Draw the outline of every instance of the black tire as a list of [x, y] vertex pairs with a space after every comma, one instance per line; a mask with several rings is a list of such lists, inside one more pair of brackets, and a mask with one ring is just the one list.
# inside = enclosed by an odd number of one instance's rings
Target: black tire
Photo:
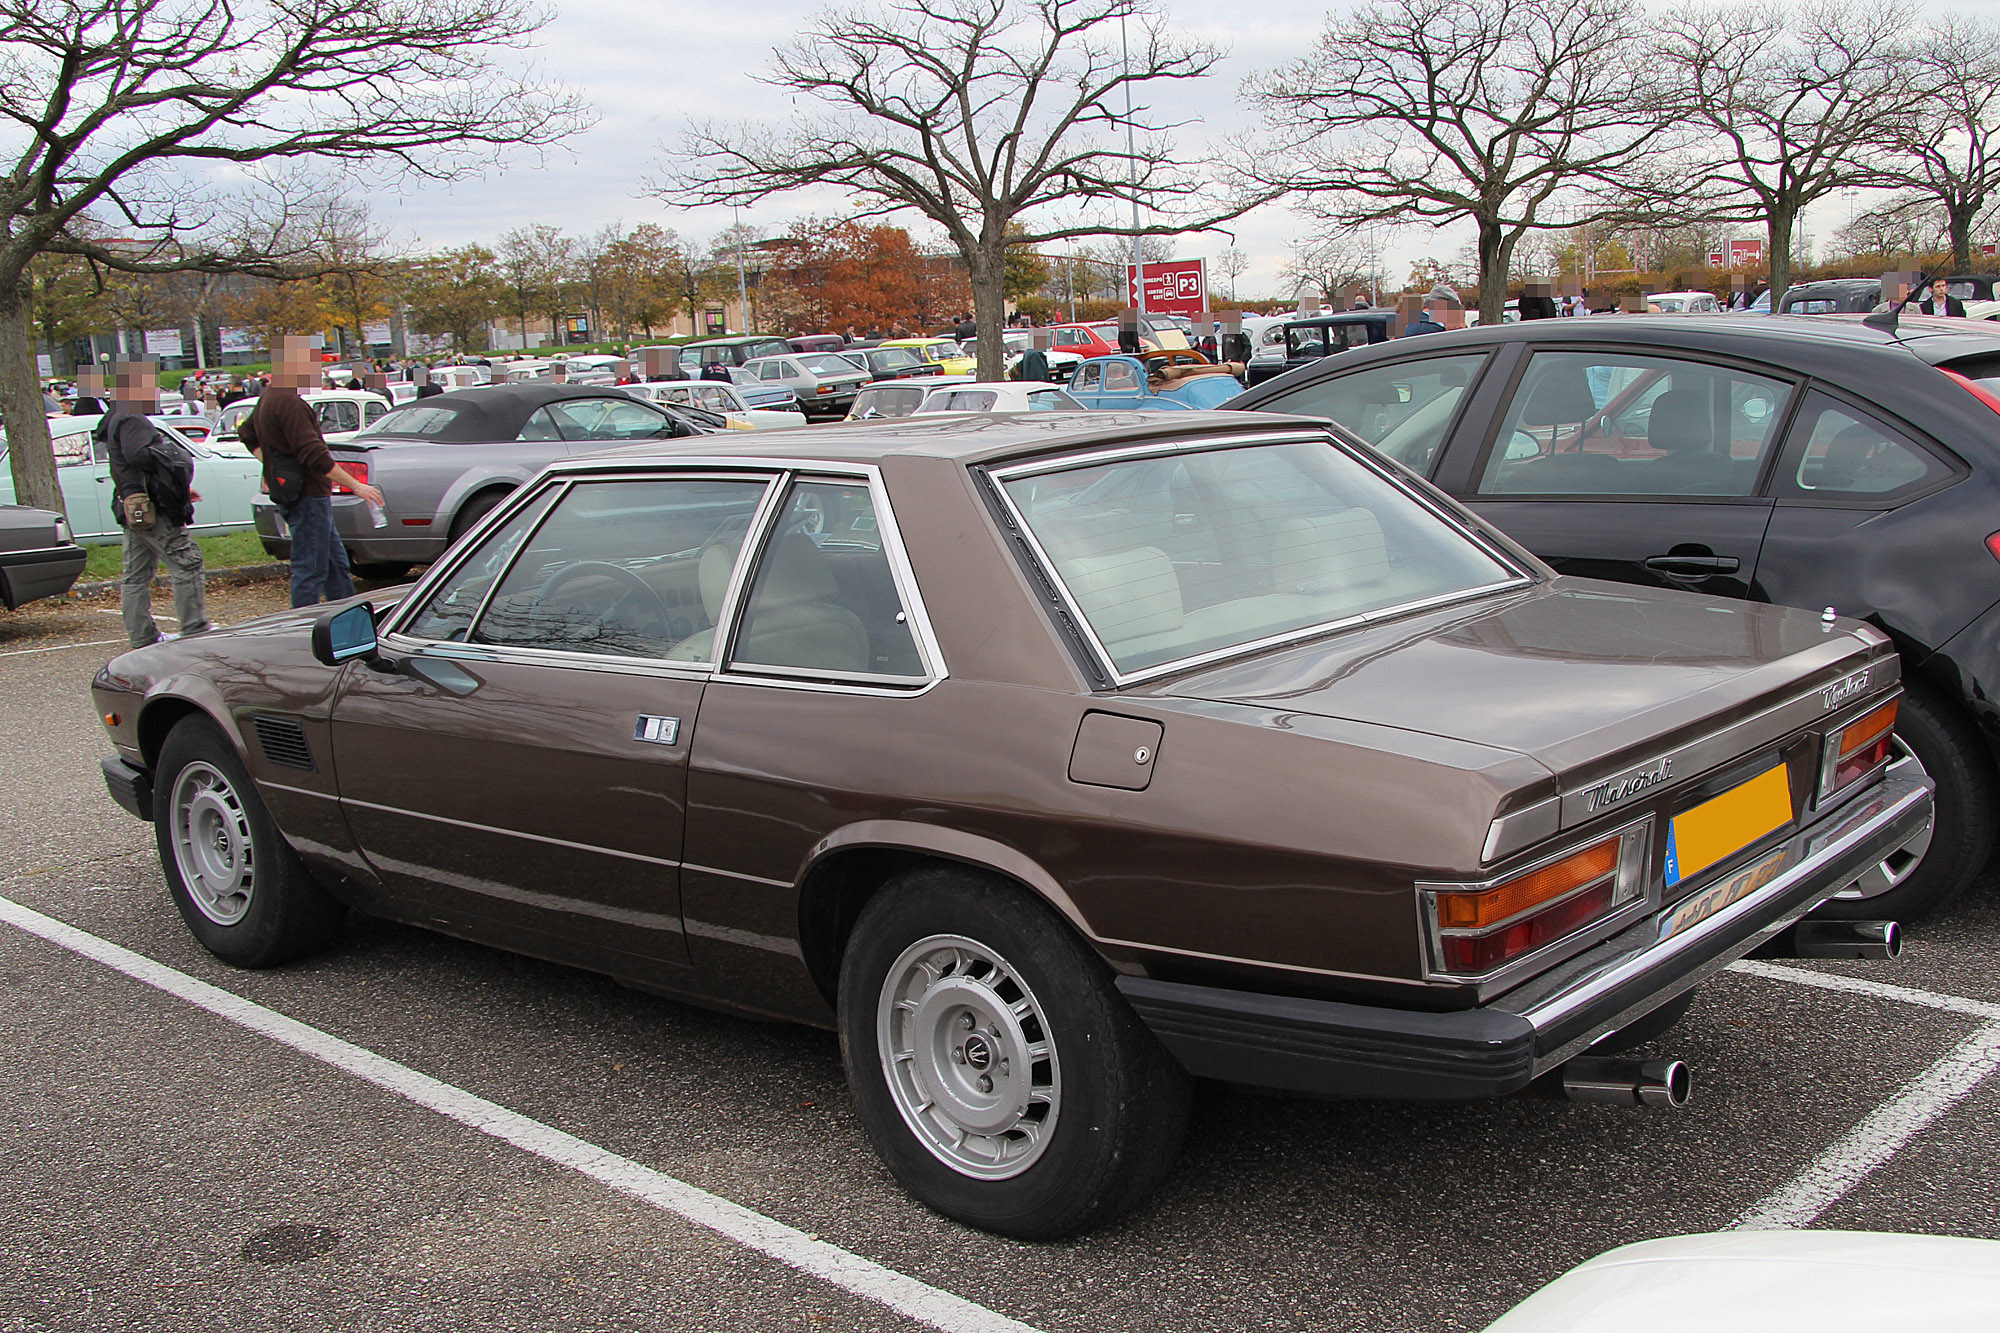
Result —
[[449, 541], [454, 544], [468, 531], [479, 523], [489, 512], [500, 504], [510, 492], [509, 490], [489, 489], [476, 495], [464, 505], [454, 517], [449, 528]]
[[1920, 687], [1908, 684], [1899, 705], [1896, 733], [1900, 746], [1894, 764], [1914, 763], [1936, 783], [1935, 816], [1928, 847], [1914, 863], [1907, 855], [1893, 855], [1883, 865], [1896, 886], [1871, 898], [1834, 898], [1817, 909], [1813, 916], [1836, 919], [1917, 921], [1942, 909], [1963, 892], [1984, 867], [1994, 846], [1997, 792], [1993, 761], [1983, 741], [1957, 711]]
[[1697, 991], [1692, 989], [1637, 1019], [1625, 1027], [1606, 1034], [1590, 1046], [1588, 1054], [1595, 1057], [1620, 1053], [1655, 1040], [1664, 1035], [1682, 1019], [1691, 1007]]
[[163, 871], [176, 907], [199, 943], [222, 961], [241, 968], [263, 968], [286, 962], [323, 947], [339, 930], [345, 911], [312, 877], [278, 829], [228, 739], [211, 719], [196, 716], [181, 720], [167, 736], [155, 775], [155, 832]]
[[[1021, 889], [955, 869], [924, 869], [898, 877], [867, 903], [848, 940], [840, 976], [839, 1011], [844, 1061], [861, 1120], [876, 1150], [902, 1185], [931, 1208], [968, 1225], [1026, 1240], [1056, 1239], [1105, 1223], [1143, 1202], [1167, 1174], [1187, 1128], [1191, 1081], [1116, 991], [1110, 970], [1056, 913]], [[894, 1049], [917, 1053], [885, 1063], [883, 1033]], [[954, 1130], [970, 1126], [955, 1148], [947, 1142]], [[962, 1043], [953, 1044], [967, 1019], [974, 1019]], [[1006, 1005], [1018, 1020], [1003, 1031]]]

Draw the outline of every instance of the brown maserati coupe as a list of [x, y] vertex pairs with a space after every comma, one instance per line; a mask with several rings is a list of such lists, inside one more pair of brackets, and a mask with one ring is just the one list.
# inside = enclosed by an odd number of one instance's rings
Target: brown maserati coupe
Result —
[[1745, 953], [1886, 958], [1896, 951], [1894, 923], [1801, 919], [1928, 826], [1930, 787], [1888, 764], [1900, 663], [1872, 627], [1822, 614], [1560, 577], [1497, 531], [1322, 421], [1224, 412], [948, 418], [653, 444], [559, 462], [513, 494], [411, 587], [123, 654], [98, 675], [94, 698], [116, 749], [103, 771], [118, 803], [155, 826], [167, 885], [193, 934], [222, 960], [255, 968], [311, 952], [356, 909], [598, 971], [696, 1002], [838, 1028], [860, 1116], [885, 1161], [912, 1192], [954, 1219], [1028, 1238], [1069, 1234], [1135, 1206], [1166, 1173], [1185, 1125], [1191, 1076], [1323, 1096], [1472, 1099], [1533, 1089], [1633, 1104], [1679, 1104], [1689, 1084], [1679, 1061], [1622, 1062], [1616, 1051], [1666, 1031], [1703, 979]]

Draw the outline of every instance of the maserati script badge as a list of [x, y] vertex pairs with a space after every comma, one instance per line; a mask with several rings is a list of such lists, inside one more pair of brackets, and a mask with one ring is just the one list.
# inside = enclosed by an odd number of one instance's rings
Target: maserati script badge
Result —
[[1673, 759], [1663, 758], [1632, 772], [1616, 777], [1589, 789], [1587, 794], [1589, 811], [1596, 812], [1672, 780]]

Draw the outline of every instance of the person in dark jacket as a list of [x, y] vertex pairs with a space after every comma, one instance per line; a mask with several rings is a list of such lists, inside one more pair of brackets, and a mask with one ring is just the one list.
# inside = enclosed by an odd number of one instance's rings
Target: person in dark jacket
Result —
[[[114, 519], [124, 531], [120, 598], [123, 626], [134, 648], [213, 628], [205, 613], [204, 563], [201, 550], [187, 531], [199, 494], [193, 487], [193, 460], [147, 418], [158, 402], [153, 366], [144, 362], [114, 365], [113, 403], [92, 434], [104, 445], [114, 488]], [[169, 571], [180, 633], [163, 635], [153, 617], [151, 599], [152, 579], [163, 562]], [[143, 495], [152, 503], [151, 525], [136, 528], [128, 518], [129, 499]]]
[[103, 377], [92, 370], [81, 370], [77, 378], [77, 395], [70, 406], [68, 414], [72, 416], [101, 415], [111, 410], [110, 406], [101, 395]]
[[1949, 295], [1948, 281], [1941, 277], [1933, 281], [1928, 295], [1918, 303], [1919, 312], [1928, 315], [1942, 315], [1965, 317], [1967, 312], [1964, 303], [1959, 299]]
[[703, 380], [726, 382], [734, 382], [728, 367], [722, 361], [717, 360], [703, 363], [699, 377]]
[[299, 499], [280, 508], [291, 531], [291, 605], [301, 607], [354, 595], [347, 553], [333, 526], [331, 487], [337, 482], [378, 508], [384, 502], [380, 489], [358, 480], [333, 459], [323, 439], [315, 412], [303, 400], [298, 391], [315, 383], [315, 355], [302, 336], [288, 335], [281, 339], [279, 364], [272, 383], [258, 397], [258, 404], [239, 429], [242, 439], [262, 462], [266, 450], [291, 455], [303, 468], [307, 481]]
[[1051, 336], [1045, 332], [1039, 332], [1033, 335], [1031, 344], [1023, 354], [1018, 367], [1018, 379], [1024, 381], [1052, 382], [1054, 378], [1050, 371], [1047, 353], [1047, 348], [1052, 345]]
[[1560, 313], [1554, 298], [1551, 286], [1547, 281], [1530, 281], [1526, 286], [1525, 293], [1519, 302], [1520, 319], [1526, 320], [1558, 317]]

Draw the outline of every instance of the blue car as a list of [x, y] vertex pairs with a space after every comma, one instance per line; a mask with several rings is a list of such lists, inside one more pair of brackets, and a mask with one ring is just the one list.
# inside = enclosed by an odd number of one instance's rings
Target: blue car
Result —
[[1221, 407], [1243, 390], [1241, 384], [1226, 367], [1209, 364], [1199, 353], [1167, 350], [1144, 356], [1118, 355], [1089, 358], [1079, 364], [1069, 386], [1070, 394], [1090, 409], [1200, 410]]

